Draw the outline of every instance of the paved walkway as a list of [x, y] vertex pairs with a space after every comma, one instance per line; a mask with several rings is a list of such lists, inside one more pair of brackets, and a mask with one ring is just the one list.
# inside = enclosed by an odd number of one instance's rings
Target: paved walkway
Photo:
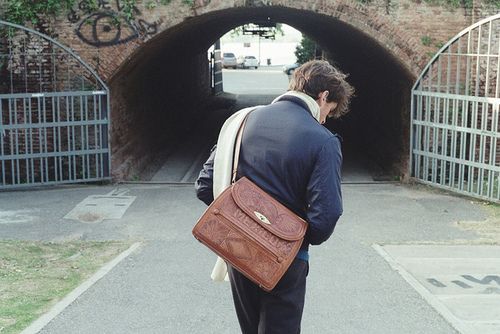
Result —
[[375, 245], [374, 248], [384, 257], [394, 270], [398, 271], [407, 282], [431, 305], [448, 321], [462, 333], [500, 334], [500, 246], [486, 245], [393, 245], [380, 246]]
[[[312, 247], [306, 306], [303, 321], [303, 333], [384, 333], [455, 333], [457, 327], [465, 333], [486, 333], [483, 328], [489, 328], [493, 334], [500, 317], [497, 309], [500, 268], [497, 262], [474, 261], [475, 267], [468, 268], [463, 258], [484, 257], [485, 253], [498, 255], [498, 248], [477, 248], [477, 243], [492, 243], [494, 239], [486, 239], [472, 230], [462, 230], [456, 222], [482, 221], [489, 215], [484, 206], [468, 199], [448, 195], [419, 186], [413, 187], [394, 184], [345, 184], [343, 188], [345, 207], [344, 214], [332, 238], [320, 247]], [[208, 279], [215, 257], [191, 236], [191, 229], [205, 206], [195, 198], [192, 186], [144, 185], [121, 185], [117, 186], [87, 186], [0, 193], [0, 237], [8, 239], [52, 240], [50, 241], [126, 239], [142, 242], [141, 247], [116, 266], [47, 325], [40, 333], [239, 333], [232, 305], [228, 283], [215, 284]], [[106, 198], [109, 211], [110, 197], [117, 196], [130, 205], [120, 219], [69, 219], [63, 218], [89, 196]], [[464, 293], [454, 279], [474, 287], [465, 297], [483, 295], [476, 304], [469, 299], [464, 309], [455, 309], [456, 303], [443, 302], [438, 308], [427, 296], [432, 293], [441, 302], [451, 294]], [[461, 320], [475, 319], [481, 322], [481, 330], [474, 331], [475, 326], [468, 326], [466, 330], [453, 322], [446, 312]], [[444, 272], [436, 258], [445, 263], [456, 263], [464, 266], [457, 272]], [[435, 245], [461, 245], [459, 253], [455, 248], [442, 248]], [[100, 217], [99, 209], [94, 209], [94, 215]], [[440, 284], [446, 285], [446, 289], [440, 290]]]

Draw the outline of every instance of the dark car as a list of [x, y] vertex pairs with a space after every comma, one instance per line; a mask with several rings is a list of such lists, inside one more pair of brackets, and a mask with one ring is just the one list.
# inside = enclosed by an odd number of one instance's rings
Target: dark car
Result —
[[284, 65], [283, 68], [283, 72], [288, 75], [291, 75], [295, 70], [297, 68], [301, 65], [297, 63], [293, 63], [295, 64]]

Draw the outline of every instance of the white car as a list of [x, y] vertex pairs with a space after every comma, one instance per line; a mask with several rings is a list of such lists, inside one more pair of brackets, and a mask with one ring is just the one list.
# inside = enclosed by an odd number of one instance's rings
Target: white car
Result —
[[257, 69], [259, 65], [259, 61], [253, 56], [239, 56], [237, 60], [238, 67], [243, 68], [249, 68], [253, 67], [256, 69]]

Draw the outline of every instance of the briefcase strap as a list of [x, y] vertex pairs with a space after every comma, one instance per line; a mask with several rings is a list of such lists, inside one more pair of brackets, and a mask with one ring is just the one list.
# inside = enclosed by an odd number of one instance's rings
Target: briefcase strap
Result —
[[243, 130], [244, 128], [249, 115], [253, 110], [246, 115], [238, 131], [235, 143], [234, 153], [233, 164], [232, 177], [231, 184], [234, 184], [236, 180], [237, 172], [237, 168], [239, 160], [239, 157], [241, 145]]

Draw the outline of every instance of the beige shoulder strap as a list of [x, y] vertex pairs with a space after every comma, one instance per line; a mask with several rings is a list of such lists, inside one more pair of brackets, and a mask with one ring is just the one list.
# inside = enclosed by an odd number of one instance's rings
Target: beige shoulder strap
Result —
[[236, 180], [237, 168], [239, 160], [239, 156], [241, 145], [243, 130], [247, 121], [248, 117], [253, 110], [252, 109], [245, 117], [238, 131], [235, 143], [234, 153], [233, 166], [232, 177], [231, 184], [235, 183]]

